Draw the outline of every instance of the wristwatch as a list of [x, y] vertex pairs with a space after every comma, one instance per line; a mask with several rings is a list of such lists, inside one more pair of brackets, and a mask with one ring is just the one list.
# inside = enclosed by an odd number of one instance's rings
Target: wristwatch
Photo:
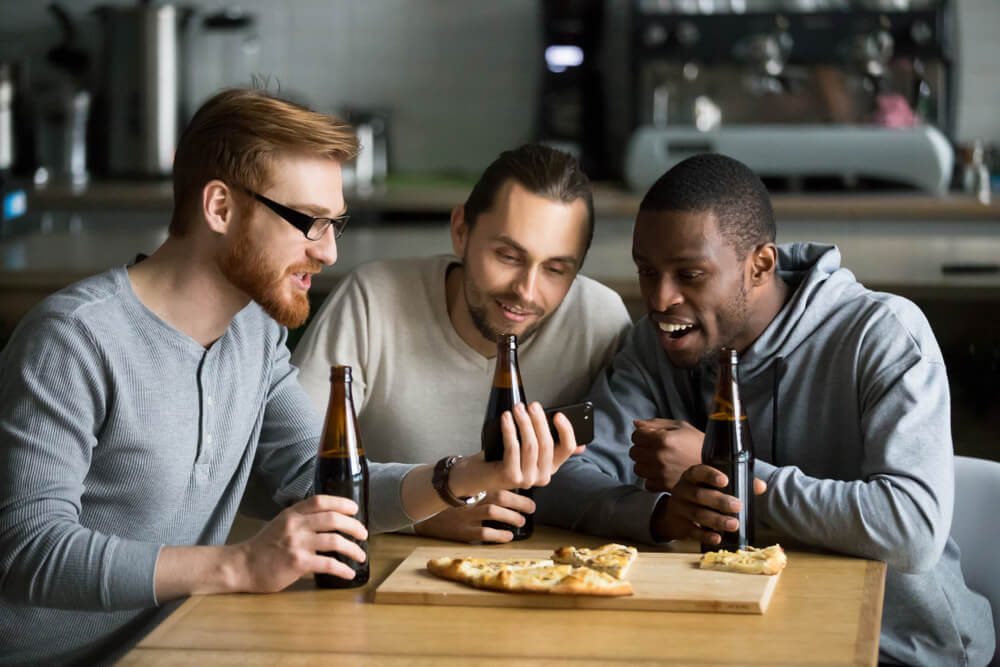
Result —
[[460, 497], [455, 496], [452, 492], [449, 485], [450, 473], [453, 467], [460, 457], [456, 456], [446, 456], [437, 462], [434, 469], [432, 479], [432, 485], [442, 499], [451, 506], [456, 507], [463, 507], [475, 504], [485, 496], [486, 492], [482, 491], [472, 496]]

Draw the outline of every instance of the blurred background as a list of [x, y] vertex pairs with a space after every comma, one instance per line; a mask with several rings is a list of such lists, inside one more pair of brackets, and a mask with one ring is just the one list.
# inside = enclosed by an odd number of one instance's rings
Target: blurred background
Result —
[[347, 270], [371, 258], [448, 252], [448, 210], [465, 199], [474, 179], [501, 151], [529, 141], [543, 141], [577, 154], [596, 185], [597, 233], [584, 271], [619, 291], [635, 316], [643, 314], [630, 257], [630, 227], [644, 189], [671, 165], [694, 152], [719, 151], [741, 159], [761, 174], [774, 196], [780, 241], [809, 240], [837, 243], [847, 265], [868, 285], [914, 299], [928, 315], [947, 357], [953, 392], [957, 450], [1000, 459], [1000, 229], [998, 169], [1000, 109], [1000, 3], [995, 0], [455, 0], [268, 0], [169, 2], [70, 0], [55, 3], [0, 0], [0, 344], [32, 304], [68, 283], [153, 250], [163, 240], [171, 207], [170, 168], [179, 131], [204, 99], [221, 87], [255, 83], [353, 122], [362, 141], [362, 154], [344, 170], [352, 226], [340, 242], [340, 259], [314, 283], [314, 300], [321, 300]]
[[56, 131], [42, 117], [58, 101], [61, 86], [88, 93], [87, 123], [92, 141], [86, 148], [90, 173], [138, 171], [126, 162], [114, 162], [107, 132], [126, 126], [119, 104], [158, 102], [175, 107], [160, 113], [181, 126], [205, 97], [221, 86], [248, 83], [255, 74], [285, 93], [325, 111], [385, 114], [393, 170], [477, 172], [503, 149], [539, 137], [579, 145], [596, 177], [622, 177], [628, 140], [639, 125], [700, 129], [758, 124], [875, 124], [899, 127], [921, 120], [939, 128], [957, 148], [983, 141], [989, 151], [1000, 139], [1000, 77], [994, 36], [1000, 28], [1000, 5], [992, 0], [511, 0], [473, 3], [462, 0], [291, 0], [280, 3], [245, 0], [238, 5], [212, 0], [184, 4], [69, 0], [55, 3], [0, 0], [0, 58], [15, 86], [19, 163], [26, 170], [37, 147], [25, 143], [32, 132]]

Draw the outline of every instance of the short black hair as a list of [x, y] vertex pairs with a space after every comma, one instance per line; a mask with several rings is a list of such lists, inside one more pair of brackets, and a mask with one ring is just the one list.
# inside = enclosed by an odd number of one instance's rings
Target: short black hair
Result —
[[480, 213], [488, 210], [494, 205], [496, 194], [503, 184], [512, 179], [532, 193], [554, 201], [570, 204], [579, 199], [584, 199], [587, 215], [584, 257], [592, 242], [594, 227], [593, 199], [590, 182], [577, 159], [570, 154], [542, 144], [525, 144], [515, 149], [502, 152], [484, 171], [473, 188], [464, 206], [465, 221], [469, 228], [473, 228]]
[[774, 215], [769, 195], [762, 181], [749, 167], [735, 159], [716, 153], [705, 153], [689, 157], [672, 167], [653, 184], [640, 204], [640, 211], [665, 211], [710, 212], [715, 214], [720, 233], [731, 243], [739, 256], [744, 257], [761, 243], [774, 242], [776, 233]]

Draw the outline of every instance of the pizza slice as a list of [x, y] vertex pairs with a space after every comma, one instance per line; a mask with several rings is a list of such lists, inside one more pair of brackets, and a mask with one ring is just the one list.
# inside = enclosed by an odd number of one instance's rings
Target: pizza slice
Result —
[[555, 564], [552, 560], [462, 558], [444, 558], [430, 559], [427, 563], [428, 570], [437, 576], [475, 587], [494, 591], [613, 596], [632, 595], [632, 588], [628, 582], [620, 581], [605, 573], [583, 567], [577, 567], [567, 564]]
[[773, 575], [781, 571], [787, 563], [787, 558], [780, 545], [776, 544], [765, 548], [759, 548], [749, 547], [745, 550], [738, 550], [734, 552], [722, 550], [702, 554], [700, 565], [701, 569], [711, 569], [753, 574]]
[[558, 549], [553, 553], [552, 557], [555, 562], [587, 567], [607, 574], [619, 580], [623, 579], [638, 555], [637, 549], [630, 546], [611, 543], [594, 549], [565, 546]]
[[550, 559], [496, 559], [467, 557], [461, 558], [443, 557], [429, 560], [426, 566], [431, 573], [443, 578], [475, 585], [474, 581], [478, 580], [482, 582], [491, 577], [495, 577], [503, 570], [516, 570], [528, 568], [551, 566], [555, 563]]

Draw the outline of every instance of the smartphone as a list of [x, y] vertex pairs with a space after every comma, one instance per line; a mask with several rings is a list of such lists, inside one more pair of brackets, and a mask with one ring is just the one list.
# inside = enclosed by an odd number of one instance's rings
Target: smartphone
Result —
[[558, 433], [552, 420], [555, 414], [561, 412], [567, 417], [573, 427], [578, 446], [588, 444], [592, 441], [594, 436], [593, 413], [593, 404], [589, 401], [554, 408], [546, 409], [545, 412], [554, 441], [558, 442]]

